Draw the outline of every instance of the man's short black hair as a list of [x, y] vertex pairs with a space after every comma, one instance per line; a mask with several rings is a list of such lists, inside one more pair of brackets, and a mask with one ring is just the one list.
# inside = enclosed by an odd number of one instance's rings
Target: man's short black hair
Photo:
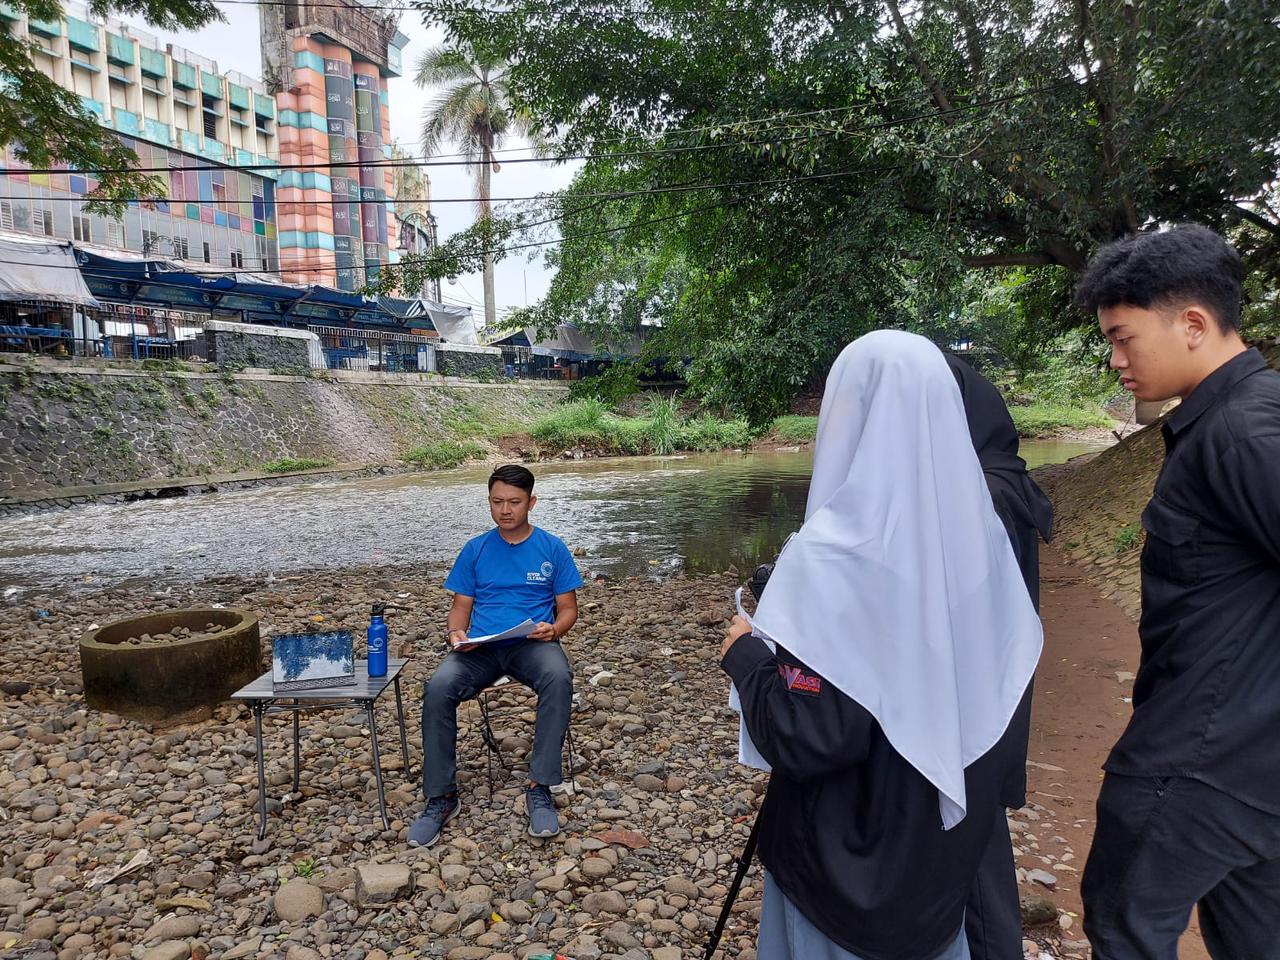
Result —
[[1197, 301], [1213, 311], [1223, 333], [1240, 330], [1241, 283], [1245, 272], [1238, 253], [1219, 234], [1203, 226], [1188, 223], [1170, 229], [1136, 234], [1102, 247], [1090, 262], [1074, 291], [1075, 305], [1089, 312], [1125, 304], [1143, 309], [1167, 307]]
[[491, 491], [495, 483], [500, 482], [520, 488], [532, 497], [535, 480], [534, 475], [526, 467], [516, 464], [509, 464], [495, 468], [488, 481], [488, 489]]

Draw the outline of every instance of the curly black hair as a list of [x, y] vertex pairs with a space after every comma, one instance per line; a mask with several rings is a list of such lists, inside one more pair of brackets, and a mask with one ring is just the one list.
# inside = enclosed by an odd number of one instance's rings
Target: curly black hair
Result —
[[1211, 310], [1224, 334], [1240, 330], [1241, 285], [1245, 271], [1237, 251], [1215, 232], [1201, 225], [1185, 224], [1168, 229], [1135, 234], [1101, 247], [1087, 267], [1074, 290], [1075, 305], [1089, 312], [1122, 304], [1144, 309], [1198, 302]]

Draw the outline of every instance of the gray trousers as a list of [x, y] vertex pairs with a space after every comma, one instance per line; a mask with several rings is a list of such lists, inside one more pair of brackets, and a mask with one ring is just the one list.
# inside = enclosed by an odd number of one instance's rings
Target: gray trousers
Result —
[[535, 732], [529, 767], [529, 780], [548, 787], [562, 782], [561, 754], [572, 711], [572, 670], [559, 642], [524, 640], [501, 647], [482, 646], [467, 653], [451, 652], [437, 668], [425, 687], [422, 715], [423, 760], [423, 791], [427, 799], [456, 791], [457, 705], [473, 698], [504, 674], [532, 689], [537, 695]]
[[[764, 874], [764, 888], [757, 954], [759, 960], [861, 960], [858, 956], [835, 944], [816, 928], [786, 896], [767, 869]], [[971, 960], [963, 925], [953, 942], [936, 960]]]

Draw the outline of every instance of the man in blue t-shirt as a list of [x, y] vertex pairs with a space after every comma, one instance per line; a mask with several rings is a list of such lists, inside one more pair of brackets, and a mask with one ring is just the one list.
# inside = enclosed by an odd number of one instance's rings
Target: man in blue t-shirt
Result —
[[[558, 538], [529, 524], [529, 511], [536, 503], [533, 474], [521, 465], [498, 467], [489, 479], [489, 505], [496, 527], [466, 543], [444, 584], [454, 595], [447, 621], [450, 652], [425, 687], [422, 719], [425, 811], [410, 828], [409, 843], [417, 847], [435, 844], [445, 824], [461, 811], [456, 785], [456, 705], [474, 697], [504, 674], [534, 689], [538, 698], [534, 741], [530, 761], [526, 800], [530, 836], [547, 837], [559, 834], [560, 823], [549, 787], [562, 782], [560, 758], [572, 708], [572, 672], [559, 641], [576, 622], [578, 611], [576, 590], [583, 582], [567, 546]], [[526, 636], [474, 644], [469, 640], [507, 632], [528, 620], [536, 624]]]

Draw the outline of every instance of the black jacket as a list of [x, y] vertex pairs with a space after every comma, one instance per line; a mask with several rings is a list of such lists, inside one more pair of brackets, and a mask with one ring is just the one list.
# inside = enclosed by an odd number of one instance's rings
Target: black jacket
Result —
[[742, 636], [722, 662], [738, 689], [748, 732], [774, 770], [760, 814], [759, 857], [789, 899], [831, 940], [865, 960], [930, 960], [950, 945], [962, 927], [966, 901], [1001, 801], [1001, 788], [1026, 755], [1023, 734], [1012, 725], [993, 750], [966, 769], [967, 817], [949, 831], [942, 830], [937, 789], [895, 751], [869, 713], [783, 649], [774, 654], [755, 636]]

